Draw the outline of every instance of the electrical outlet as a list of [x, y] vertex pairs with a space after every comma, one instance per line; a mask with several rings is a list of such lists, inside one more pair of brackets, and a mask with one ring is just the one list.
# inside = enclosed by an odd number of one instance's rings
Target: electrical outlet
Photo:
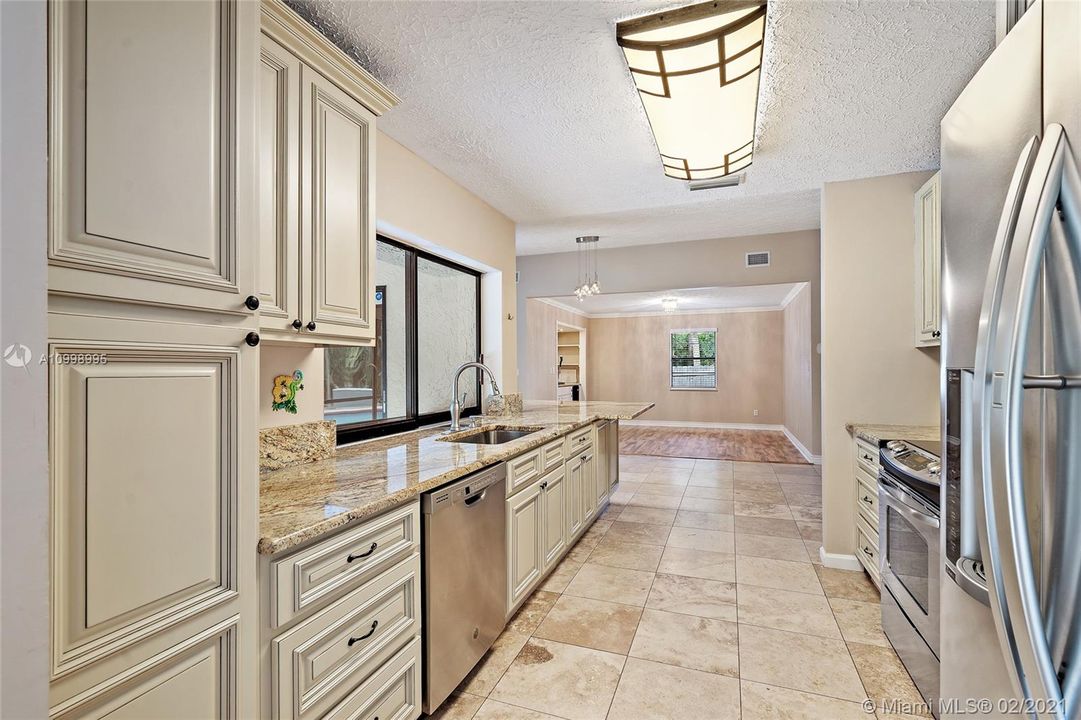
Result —
[[754, 409], [753, 412], [753, 416], [757, 417], [759, 415], [759, 411], [758, 409]]

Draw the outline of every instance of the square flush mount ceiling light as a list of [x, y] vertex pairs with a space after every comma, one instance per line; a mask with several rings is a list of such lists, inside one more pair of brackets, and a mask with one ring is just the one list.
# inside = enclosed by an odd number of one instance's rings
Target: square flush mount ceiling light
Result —
[[739, 172], [751, 164], [765, 29], [766, 2], [762, 0], [718, 0], [617, 23], [617, 41], [623, 50], [658, 145], [666, 176], [689, 181], [713, 179]]

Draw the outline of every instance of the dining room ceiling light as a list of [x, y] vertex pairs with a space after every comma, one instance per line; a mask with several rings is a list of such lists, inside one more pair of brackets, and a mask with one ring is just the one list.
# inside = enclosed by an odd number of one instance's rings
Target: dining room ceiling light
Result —
[[713, 179], [740, 172], [751, 164], [764, 42], [767, 3], [763, 0], [715, 0], [617, 23], [617, 42], [622, 48], [657, 143], [666, 176], [687, 181]]

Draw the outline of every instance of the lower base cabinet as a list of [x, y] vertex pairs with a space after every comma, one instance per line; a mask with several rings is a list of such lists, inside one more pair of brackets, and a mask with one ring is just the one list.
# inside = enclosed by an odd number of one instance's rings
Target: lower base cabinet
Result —
[[507, 613], [508, 619], [571, 548], [606, 505], [608, 500], [608, 474], [599, 472], [594, 427], [568, 434], [562, 456], [549, 454], [548, 460], [533, 462], [530, 457], [544, 451], [532, 451], [508, 462], [509, 467], [546, 467], [546, 472], [526, 487], [509, 485], [511, 494], [506, 501], [508, 582], [507, 591]]
[[[339, 718], [413, 720], [421, 715], [421, 583], [419, 502], [414, 502], [285, 554], [262, 559], [260, 569], [263, 598], [260, 610], [262, 621], [261, 666], [263, 688], [261, 716], [281, 720]], [[290, 613], [280, 613], [287, 600]]]

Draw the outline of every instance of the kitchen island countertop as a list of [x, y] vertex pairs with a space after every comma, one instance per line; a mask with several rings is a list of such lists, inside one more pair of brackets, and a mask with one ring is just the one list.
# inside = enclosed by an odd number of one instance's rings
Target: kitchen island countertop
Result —
[[[428, 491], [495, 463], [514, 457], [597, 420], [632, 420], [653, 407], [652, 403], [595, 402], [529, 403], [522, 414], [488, 418], [476, 429], [538, 427], [542, 429], [521, 438], [495, 446], [442, 441], [446, 426], [436, 426], [339, 447], [335, 456], [319, 462], [297, 465], [261, 474], [258, 553], [268, 555], [280, 553], [358, 520], [373, 517], [405, 503]], [[459, 434], [475, 432], [470, 427]]]

